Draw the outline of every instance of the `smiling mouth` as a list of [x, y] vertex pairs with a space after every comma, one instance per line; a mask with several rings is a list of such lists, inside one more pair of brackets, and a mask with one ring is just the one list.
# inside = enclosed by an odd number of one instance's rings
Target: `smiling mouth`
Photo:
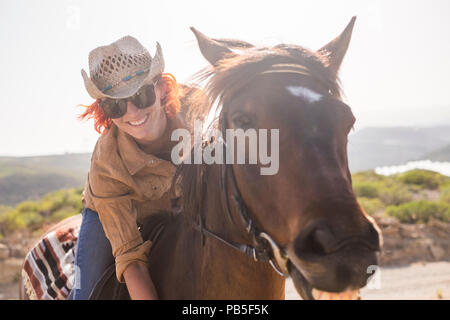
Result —
[[145, 117], [136, 121], [128, 121], [127, 123], [133, 127], [138, 127], [143, 125], [148, 120], [149, 116], [149, 114], [145, 115]]

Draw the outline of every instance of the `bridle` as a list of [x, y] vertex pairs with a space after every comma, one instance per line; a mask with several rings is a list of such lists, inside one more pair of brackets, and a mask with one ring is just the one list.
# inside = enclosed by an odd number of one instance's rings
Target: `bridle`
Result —
[[[225, 211], [230, 221], [234, 222], [231, 211], [229, 198], [227, 195], [228, 186], [227, 179], [228, 174], [231, 182], [231, 194], [232, 202], [238, 214], [240, 222], [245, 228], [246, 231], [251, 237], [253, 245], [243, 244], [230, 241], [224, 239], [215, 233], [205, 228], [201, 214], [198, 215], [199, 222], [193, 226], [202, 234], [202, 244], [204, 244], [204, 236], [207, 235], [245, 254], [256, 261], [266, 262], [268, 261], [273, 268], [280, 276], [287, 277], [289, 276], [287, 265], [288, 259], [283, 249], [279, 247], [275, 241], [266, 233], [260, 231], [251, 218], [248, 213], [248, 209], [239, 191], [231, 164], [222, 164], [220, 168], [219, 183], [222, 190], [221, 195], [222, 201], [225, 205]], [[226, 112], [222, 112], [221, 122], [221, 132], [225, 135], [226, 125]], [[226, 146], [223, 142], [224, 152], [226, 152]]]
[[[234, 223], [230, 207], [231, 207], [227, 192], [228, 188], [227, 181], [228, 176], [231, 182], [231, 191], [232, 205], [236, 208], [241, 225], [245, 226], [245, 230], [251, 237], [253, 245], [243, 244], [225, 240], [215, 233], [205, 228], [201, 214], [199, 214], [199, 221], [193, 226], [202, 234], [202, 244], [204, 244], [204, 236], [207, 235], [243, 253], [257, 261], [268, 262], [279, 275], [285, 277], [289, 277], [288, 265], [289, 259], [284, 249], [279, 246], [272, 238], [269, 234], [258, 229], [248, 213], [248, 209], [240, 192], [235, 178], [233, 169], [231, 164], [226, 163], [221, 165], [221, 172], [219, 176], [220, 184], [222, 191], [221, 193], [222, 201], [225, 205], [225, 211], [230, 221]], [[283, 73], [293, 73], [315, 78], [317, 80], [305, 66], [299, 64], [280, 63], [272, 65], [270, 69], [261, 72], [258, 74]], [[222, 114], [219, 122], [222, 137], [226, 136], [227, 121], [226, 120], [226, 111], [222, 109]], [[224, 149], [224, 156], [226, 151], [226, 144], [222, 142]]]

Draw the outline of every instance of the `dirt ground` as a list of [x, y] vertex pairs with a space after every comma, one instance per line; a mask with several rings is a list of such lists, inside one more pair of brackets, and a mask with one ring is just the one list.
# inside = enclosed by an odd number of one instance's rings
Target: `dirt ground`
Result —
[[18, 282], [20, 274], [20, 270], [24, 259], [18, 258], [11, 258], [11, 259], [0, 261], [0, 300], [11, 299], [18, 299]]
[[[367, 300], [390, 300], [394, 299], [407, 300], [415, 300], [419, 299], [432, 300], [443, 299], [450, 300], [450, 262], [430, 262], [428, 263], [418, 263], [402, 267], [386, 267], [379, 270], [379, 277], [373, 283], [373, 288], [364, 288], [361, 292], [362, 299]], [[9, 299], [18, 299], [18, 287], [17, 283], [0, 284], [0, 300]], [[295, 290], [292, 281], [288, 280], [286, 284], [286, 300], [296, 300], [301, 299]]]

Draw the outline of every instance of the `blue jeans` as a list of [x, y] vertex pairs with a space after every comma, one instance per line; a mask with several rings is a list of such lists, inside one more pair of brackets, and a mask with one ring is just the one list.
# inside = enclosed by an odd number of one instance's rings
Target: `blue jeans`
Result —
[[75, 256], [75, 280], [74, 287], [68, 299], [81, 300], [87, 300], [89, 297], [97, 282], [109, 266], [115, 263], [112, 253], [112, 249], [109, 241], [106, 237], [97, 213], [85, 207], [82, 212], [82, 221], [77, 242], [77, 246]]

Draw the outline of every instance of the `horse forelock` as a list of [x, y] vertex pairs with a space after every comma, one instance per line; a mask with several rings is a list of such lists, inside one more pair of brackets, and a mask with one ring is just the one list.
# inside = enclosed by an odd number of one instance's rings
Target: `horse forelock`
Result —
[[218, 101], [219, 104], [228, 97], [234, 97], [239, 91], [250, 83], [260, 74], [271, 69], [273, 65], [283, 63], [293, 64], [302, 66], [309, 70], [314, 80], [318, 81], [325, 86], [330, 93], [337, 98], [341, 98], [341, 89], [339, 84], [339, 80], [326, 66], [326, 61], [324, 57], [317, 53], [296, 45], [289, 45], [281, 44], [271, 48], [248, 48], [238, 54], [231, 54], [226, 58], [218, 62], [216, 66], [212, 66], [200, 72], [196, 78], [202, 81], [207, 80], [206, 89], [212, 101]]

